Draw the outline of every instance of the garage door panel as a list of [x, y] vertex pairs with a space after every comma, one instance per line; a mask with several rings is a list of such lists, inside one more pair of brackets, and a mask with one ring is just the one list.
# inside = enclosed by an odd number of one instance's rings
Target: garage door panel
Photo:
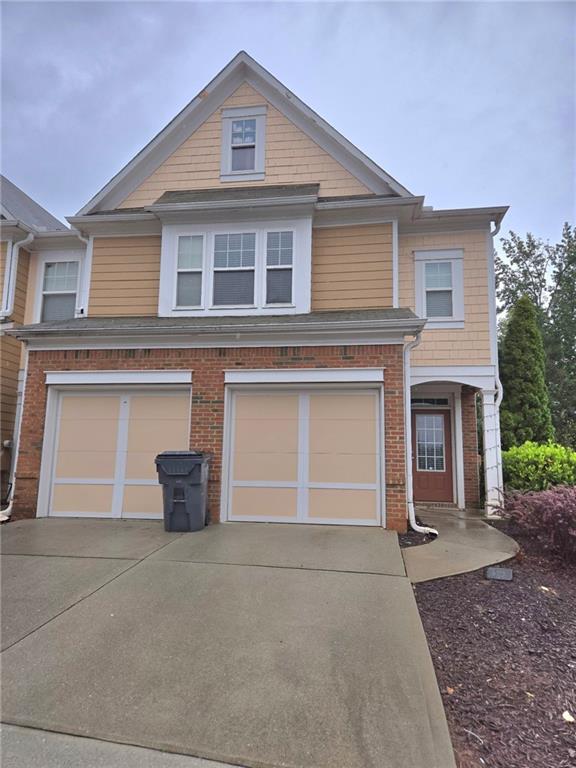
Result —
[[331, 454], [345, 451], [349, 453], [368, 453], [374, 451], [376, 444], [376, 424], [374, 420], [367, 420], [323, 419], [310, 422], [310, 453], [320, 453]]
[[189, 419], [190, 399], [188, 395], [175, 395], [168, 394], [164, 395], [132, 395], [130, 405], [130, 419], [146, 420], [150, 419], [155, 420], [183, 420], [187, 423]]
[[332, 454], [310, 454], [309, 459], [309, 481], [317, 483], [358, 483], [363, 484], [376, 483], [378, 479], [378, 469], [377, 465], [378, 457], [376, 453], [362, 454], [330, 453]]
[[283, 419], [270, 417], [268, 418], [237, 418], [235, 427], [234, 442], [235, 452], [248, 453], [268, 452], [281, 453], [298, 452], [298, 418]]
[[297, 520], [297, 488], [268, 488], [246, 487], [234, 487], [232, 495], [232, 518], [243, 517], [256, 517], [264, 519], [269, 517]]
[[60, 485], [56, 484], [53, 489], [52, 506], [52, 512], [56, 514], [60, 513], [94, 515], [112, 515], [113, 485], [71, 484]]
[[310, 420], [323, 419], [364, 420], [375, 420], [377, 416], [377, 399], [375, 393], [351, 393], [339, 394], [332, 393], [328, 394], [310, 394]]
[[298, 395], [284, 394], [280, 394], [258, 393], [249, 395], [241, 394], [237, 394], [235, 400], [235, 414], [237, 420], [248, 419], [246, 420], [272, 419], [274, 420], [285, 419], [289, 420], [298, 418], [299, 400]]
[[131, 418], [129, 423], [127, 447], [128, 452], [140, 452], [145, 449], [156, 455], [163, 450], [180, 450], [184, 446], [188, 447], [189, 424], [181, 420], [161, 420], [157, 419], [135, 420]]
[[235, 454], [234, 461], [233, 474], [234, 480], [243, 481], [296, 481], [298, 476], [298, 456], [297, 452], [287, 453], [242, 453]]
[[99, 421], [103, 419], [107, 419], [116, 422], [119, 416], [120, 404], [120, 397], [115, 395], [80, 395], [62, 395], [61, 402], [60, 418], [62, 422], [69, 420], [78, 421]]
[[116, 451], [118, 427], [118, 420], [107, 419], [93, 420], [85, 418], [79, 418], [75, 420], [61, 420], [58, 444], [59, 451]]
[[346, 489], [316, 489], [312, 488], [309, 492], [309, 510], [308, 515], [311, 521], [315, 518], [324, 519], [360, 521], [378, 521], [378, 499], [376, 490]]
[[[125, 476], [127, 480], [154, 480], [158, 478], [156, 467], [154, 460], [159, 451], [154, 450], [150, 451], [132, 451], [126, 454]], [[175, 449], [180, 451], [180, 448]]]
[[163, 512], [162, 490], [160, 485], [145, 485], [136, 486], [124, 485], [122, 512], [123, 516], [132, 516], [142, 518], [148, 517], [152, 519], [162, 518]]
[[115, 473], [116, 453], [109, 451], [88, 451], [59, 451], [58, 454], [55, 474], [56, 478], [88, 478], [113, 479]]

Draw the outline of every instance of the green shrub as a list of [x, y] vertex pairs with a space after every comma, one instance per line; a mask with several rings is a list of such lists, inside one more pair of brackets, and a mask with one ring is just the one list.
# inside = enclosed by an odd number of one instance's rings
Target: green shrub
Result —
[[508, 488], [523, 491], [536, 491], [545, 490], [553, 486], [564, 485], [572, 486], [576, 485], [576, 451], [564, 446], [552, 443], [542, 444], [527, 441], [523, 445], [510, 448], [502, 454], [503, 463], [504, 481]]

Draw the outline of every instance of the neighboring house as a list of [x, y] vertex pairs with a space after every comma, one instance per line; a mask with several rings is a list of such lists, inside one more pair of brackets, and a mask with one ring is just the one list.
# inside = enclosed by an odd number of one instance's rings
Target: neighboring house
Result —
[[[27, 345], [27, 369], [13, 510], [15, 515], [158, 518], [162, 510], [153, 457], [162, 450], [192, 448], [212, 452], [209, 498], [211, 521], [263, 521], [380, 525], [404, 531], [413, 500], [475, 507], [480, 502], [476, 399], [482, 401], [487, 504], [496, 504], [501, 486], [492, 226], [498, 229], [506, 207], [433, 211], [332, 128], [243, 51], [69, 222], [88, 243], [50, 255], [29, 245], [30, 265], [38, 276], [29, 283], [24, 325], [9, 332]], [[59, 296], [46, 304], [46, 280]]]
[[[5, 177], [0, 176], [0, 289], [2, 293], [2, 303], [0, 315], [0, 354], [2, 366], [0, 398], [1, 406], [1, 498], [4, 503], [9, 491], [9, 480], [14, 459], [15, 429], [19, 419], [25, 359], [23, 345], [14, 337], [6, 334], [7, 330], [25, 323], [37, 322], [50, 315], [49, 302], [60, 300], [51, 296], [49, 289], [49, 273], [55, 268], [50, 260], [55, 253], [59, 259], [62, 253], [86, 248], [75, 233], [38, 204]], [[39, 283], [45, 278], [37, 271], [40, 264], [45, 266], [47, 286]]]

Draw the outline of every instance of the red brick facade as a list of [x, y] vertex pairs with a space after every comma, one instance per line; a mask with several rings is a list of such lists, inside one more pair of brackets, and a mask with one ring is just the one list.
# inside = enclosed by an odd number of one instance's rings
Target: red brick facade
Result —
[[464, 472], [464, 487], [466, 507], [477, 507], [480, 503], [479, 470], [478, 438], [477, 433], [476, 390], [468, 386], [463, 386], [461, 395]]
[[30, 351], [21, 433], [15, 500], [14, 518], [35, 517], [36, 511], [47, 394], [45, 375], [46, 371], [127, 370], [193, 370], [191, 446], [195, 449], [209, 451], [214, 455], [210, 473], [209, 498], [211, 522], [219, 521], [224, 411], [224, 371], [232, 369], [341, 368], [372, 367], [385, 369], [384, 379], [385, 465], [387, 527], [400, 531], [406, 530], [405, 447], [404, 436], [403, 345], [258, 348], [99, 350], [63, 351]]

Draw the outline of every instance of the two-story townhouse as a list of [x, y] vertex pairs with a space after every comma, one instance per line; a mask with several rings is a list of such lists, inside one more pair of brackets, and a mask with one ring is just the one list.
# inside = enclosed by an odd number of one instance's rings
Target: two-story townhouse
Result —
[[381, 169], [243, 51], [69, 222], [87, 245], [72, 257], [63, 256], [55, 281], [76, 277], [74, 302], [60, 304], [53, 317], [39, 316], [42, 278], [28, 298], [27, 323], [9, 332], [26, 344], [26, 371], [14, 500], [14, 515], [159, 518], [162, 508], [153, 459], [161, 450], [194, 448], [212, 453], [208, 501], [211, 521], [246, 521], [379, 525], [403, 531], [414, 518], [414, 502], [438, 502], [472, 508], [480, 503], [476, 400], [482, 398], [486, 503], [496, 503], [501, 488], [493, 251], [493, 237], [507, 208], [434, 210]]
[[[22, 396], [25, 356], [23, 343], [5, 332], [20, 325], [59, 317], [50, 309], [50, 302], [62, 304], [63, 298], [57, 298], [50, 285], [57, 261], [85, 249], [85, 245], [77, 235], [4, 176], [0, 176], [0, 290], [2, 294], [2, 303], [0, 311], [0, 349], [1, 371], [0, 395], [1, 447], [1, 496], [3, 503], [10, 494], [10, 478], [14, 468], [15, 448]], [[73, 310], [63, 316], [73, 316]], [[41, 265], [41, 275], [37, 266]]]

